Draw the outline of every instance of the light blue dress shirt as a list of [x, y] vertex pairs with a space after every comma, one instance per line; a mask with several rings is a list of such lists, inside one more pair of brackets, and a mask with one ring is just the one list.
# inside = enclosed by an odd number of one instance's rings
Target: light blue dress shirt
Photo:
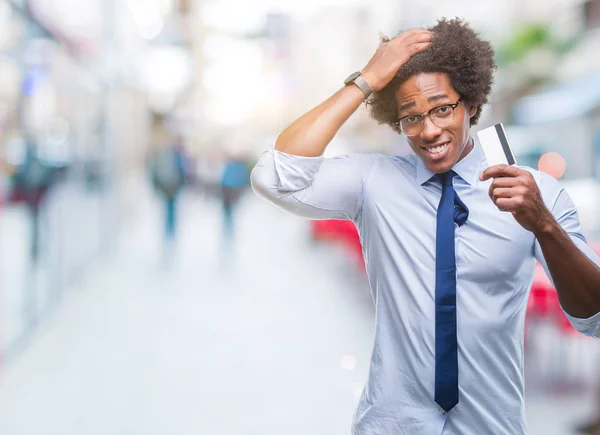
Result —
[[[376, 316], [374, 343], [368, 379], [355, 414], [352, 429], [352, 435], [522, 435], [526, 433], [524, 410], [524, 325], [527, 302], [536, 259], [547, 269], [540, 247], [533, 234], [519, 225], [511, 213], [499, 211], [487, 194], [492, 179], [482, 182], [477, 177], [488, 165], [477, 144], [453, 169], [458, 175], [454, 180], [455, 189], [470, 211], [467, 223], [456, 229], [458, 362], [459, 366], [459, 404], [447, 414], [434, 402], [435, 342], [435, 256], [436, 212], [441, 195], [441, 185], [416, 155], [390, 157], [379, 154], [357, 154], [332, 158], [292, 156], [272, 149], [264, 153], [251, 174], [252, 186], [258, 195], [276, 205], [297, 215], [313, 219], [349, 219], [355, 223], [360, 234]], [[566, 192], [554, 178], [530, 168], [525, 168], [533, 174], [548, 208], [579, 248], [598, 265], [600, 260], [585, 242], [574, 205]], [[600, 313], [588, 319], [568, 318], [575, 328], [586, 335], [600, 337]]]

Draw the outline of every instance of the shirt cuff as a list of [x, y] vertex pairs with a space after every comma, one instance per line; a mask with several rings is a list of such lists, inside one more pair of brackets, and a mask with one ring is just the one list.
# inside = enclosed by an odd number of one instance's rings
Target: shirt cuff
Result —
[[578, 331], [586, 335], [590, 336], [594, 336], [600, 338], [600, 312], [591, 317], [587, 318], [577, 318], [570, 315], [563, 309], [565, 315], [573, 327]]
[[323, 155], [316, 157], [307, 157], [288, 154], [274, 149], [273, 143], [273, 152], [275, 167], [279, 180], [278, 190], [282, 191], [286, 191], [290, 192], [297, 191], [304, 189], [311, 185], [315, 178], [324, 159]]

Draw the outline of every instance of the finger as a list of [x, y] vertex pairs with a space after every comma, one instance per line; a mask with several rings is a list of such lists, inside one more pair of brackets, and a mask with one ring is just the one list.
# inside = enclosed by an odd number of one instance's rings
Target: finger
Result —
[[490, 193], [490, 197], [495, 201], [500, 198], [511, 198], [521, 194], [523, 193], [518, 189], [516, 188], [494, 188]]
[[481, 173], [480, 178], [481, 181], [484, 181], [490, 178], [505, 177], [515, 177], [519, 175], [524, 170], [509, 165], [503, 164], [495, 165], [488, 168]]
[[495, 201], [496, 206], [499, 210], [508, 212], [511, 211], [515, 211], [517, 206], [517, 201], [513, 198], [500, 198]]
[[516, 177], [518, 174], [518, 169], [508, 165], [504, 164], [500, 164], [498, 165], [494, 165], [489, 167], [480, 174], [480, 180], [484, 181], [490, 178], [493, 178], [511, 176]]
[[403, 33], [394, 39], [397, 43], [401, 43], [406, 41], [411, 40], [414, 38], [419, 38], [424, 37], [428, 35], [433, 35], [433, 32], [427, 31], [428, 30], [417, 29], [413, 29]]
[[521, 204], [526, 195], [526, 189], [520, 187], [506, 188], [497, 188], [490, 191], [489, 196], [496, 205], [499, 199], [514, 199], [517, 205]]
[[426, 29], [414, 28], [412, 29], [410, 29], [403, 33], [401, 34], [404, 35], [419, 34], [430, 33], [434, 33], [431, 31]]
[[410, 46], [413, 53], [418, 53], [423, 51], [428, 48], [431, 44], [432, 43], [417, 43]]
[[501, 178], [496, 178], [490, 185], [488, 191], [488, 195], [492, 198], [492, 193], [495, 189], [502, 188], [511, 188], [515, 187], [519, 185], [518, 178], [510, 177], [505, 177]]
[[495, 203], [498, 208], [502, 211], [518, 212], [523, 209], [527, 201], [523, 195], [517, 195], [509, 198], [498, 198]]
[[498, 177], [500, 178], [495, 178], [490, 185], [491, 189], [500, 187], [504, 188], [513, 187], [521, 184], [518, 177]]
[[412, 41], [417, 42], [430, 42], [433, 40], [434, 34], [431, 32], [427, 32], [423, 33], [419, 33], [415, 34], [412, 38]]

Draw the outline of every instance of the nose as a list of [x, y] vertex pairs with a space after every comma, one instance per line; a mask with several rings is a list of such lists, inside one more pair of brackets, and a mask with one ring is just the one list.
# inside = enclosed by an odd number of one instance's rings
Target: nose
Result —
[[420, 135], [422, 140], [430, 142], [434, 142], [437, 138], [442, 132], [442, 129], [434, 124], [429, 116], [425, 116], [423, 120], [423, 125], [422, 130]]

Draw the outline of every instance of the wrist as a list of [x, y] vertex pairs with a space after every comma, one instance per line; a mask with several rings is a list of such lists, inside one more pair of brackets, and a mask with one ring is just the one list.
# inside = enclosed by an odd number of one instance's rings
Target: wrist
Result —
[[348, 76], [343, 83], [347, 86], [353, 85], [353, 87], [356, 87], [362, 91], [363, 95], [363, 100], [365, 100], [372, 94], [372, 89], [369, 84], [365, 79], [360, 71], [358, 71]]
[[369, 71], [362, 70], [361, 75], [363, 79], [368, 85], [372, 92], [379, 91], [382, 87], [378, 84], [379, 82], [375, 76]]
[[551, 216], [546, 216], [540, 220], [535, 231], [534, 230], [534, 234], [538, 239], [549, 238], [554, 237], [562, 232], [562, 229], [556, 220]]

